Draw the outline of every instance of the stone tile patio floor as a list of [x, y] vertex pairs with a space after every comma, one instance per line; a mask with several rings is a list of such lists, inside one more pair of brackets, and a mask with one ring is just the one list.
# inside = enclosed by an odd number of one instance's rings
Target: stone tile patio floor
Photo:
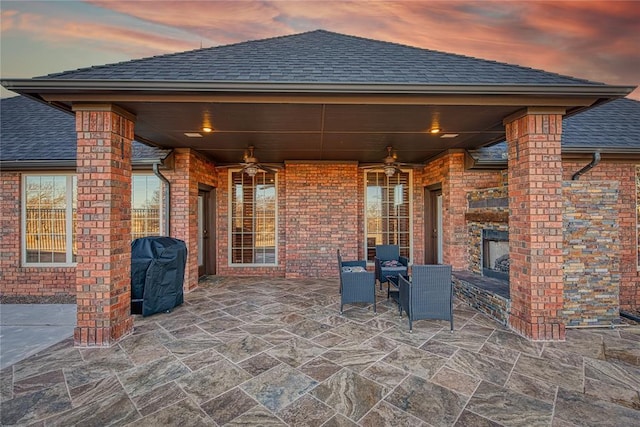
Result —
[[109, 349], [74, 348], [68, 339], [1, 371], [1, 425], [105, 425], [336, 426], [539, 426], [640, 425], [640, 326], [611, 329], [568, 330], [566, 343], [532, 343], [458, 302], [455, 309], [455, 333], [449, 333], [448, 322], [417, 320], [410, 335], [406, 317], [398, 318], [396, 304], [386, 299], [386, 289], [378, 293], [377, 316], [366, 306], [348, 306], [340, 317], [337, 279], [274, 279], [213, 277], [201, 283], [199, 288], [185, 297], [185, 303], [173, 311], [144, 318], [136, 315], [134, 332]]

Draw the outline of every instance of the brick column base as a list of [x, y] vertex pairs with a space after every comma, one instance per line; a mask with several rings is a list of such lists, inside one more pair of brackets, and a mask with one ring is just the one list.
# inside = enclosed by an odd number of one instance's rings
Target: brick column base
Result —
[[78, 327], [74, 328], [74, 346], [79, 347], [109, 347], [113, 344], [117, 343], [120, 338], [130, 334], [133, 330], [133, 317], [130, 316], [118, 324], [105, 327]]

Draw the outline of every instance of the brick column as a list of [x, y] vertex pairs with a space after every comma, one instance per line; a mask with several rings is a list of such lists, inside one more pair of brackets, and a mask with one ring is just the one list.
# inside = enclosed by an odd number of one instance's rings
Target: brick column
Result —
[[74, 331], [74, 342], [76, 346], [85, 347], [97, 346], [108, 347], [133, 329], [133, 319], [130, 314], [131, 223], [130, 219], [131, 201], [131, 144], [134, 133], [134, 116], [112, 105], [80, 105], [73, 108], [76, 113], [77, 149], [77, 206], [76, 223], [77, 260], [76, 277], [77, 299], [77, 325]]
[[563, 265], [562, 170], [561, 155], [562, 111], [558, 110], [531, 108], [504, 120], [508, 147], [509, 201], [510, 289], [511, 303], [510, 326], [532, 340], [565, 340], [565, 327], [560, 317], [563, 306]]
[[450, 150], [446, 157], [446, 170], [442, 188], [443, 200], [443, 210], [442, 214], [443, 228], [443, 264], [450, 264], [454, 270], [465, 270], [469, 268], [468, 244], [467, 240], [468, 234], [465, 213], [467, 208], [466, 189], [464, 178], [465, 168], [464, 164], [465, 156], [464, 152], [456, 150]]
[[191, 149], [180, 148], [174, 151], [174, 170], [164, 173], [172, 183], [171, 190], [171, 230], [166, 234], [184, 241], [188, 251], [184, 277], [183, 289], [186, 293], [197, 287], [198, 280], [197, 243], [197, 203], [198, 191], [197, 182], [191, 178], [194, 158]]

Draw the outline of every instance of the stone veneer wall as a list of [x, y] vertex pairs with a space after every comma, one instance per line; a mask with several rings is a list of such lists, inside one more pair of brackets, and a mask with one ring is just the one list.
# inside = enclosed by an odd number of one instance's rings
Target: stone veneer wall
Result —
[[[603, 159], [597, 166], [580, 177], [580, 182], [607, 181], [614, 181], [618, 183], [618, 198], [617, 202], [619, 242], [620, 310], [632, 310], [640, 309], [640, 269], [638, 268], [639, 256], [638, 202], [639, 198], [637, 181], [640, 168], [637, 161], [632, 159], [625, 161], [618, 159], [614, 162]], [[577, 161], [563, 161], [563, 179], [568, 182], [574, 173], [588, 163], [589, 159]]]
[[619, 272], [620, 254], [618, 231], [618, 183], [614, 181], [565, 181], [563, 185], [564, 201], [564, 213], [563, 217], [564, 235], [563, 253], [564, 257], [564, 306], [562, 313], [567, 327], [580, 326], [609, 325], [619, 320], [619, 290], [620, 276]]
[[473, 308], [494, 319], [504, 325], [508, 325], [510, 308], [510, 299], [501, 296], [492, 291], [486, 290], [474, 283], [474, 279], [464, 275], [459, 272], [453, 272], [452, 280], [454, 287], [454, 295], [460, 300], [464, 302]]

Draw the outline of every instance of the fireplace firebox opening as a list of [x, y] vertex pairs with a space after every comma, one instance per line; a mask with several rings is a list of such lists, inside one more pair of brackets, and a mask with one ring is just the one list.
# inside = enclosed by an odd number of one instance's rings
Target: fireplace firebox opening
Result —
[[508, 232], [499, 230], [487, 229], [482, 229], [482, 257], [483, 275], [509, 282], [509, 251]]

